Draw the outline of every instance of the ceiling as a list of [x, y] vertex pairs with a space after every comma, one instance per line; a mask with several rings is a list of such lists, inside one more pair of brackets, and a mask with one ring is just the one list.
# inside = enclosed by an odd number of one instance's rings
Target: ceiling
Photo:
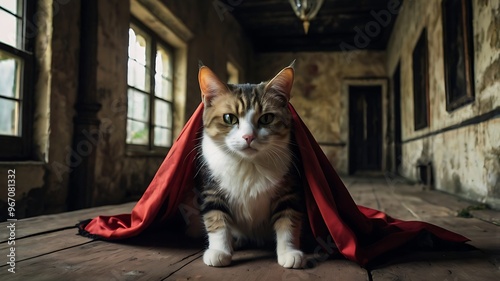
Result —
[[[402, 0], [325, 0], [315, 19], [310, 24], [309, 34], [304, 34], [302, 23], [295, 14], [288, 0], [245, 0], [234, 2], [239, 4], [233, 7], [232, 13], [252, 40], [256, 51], [263, 52], [334, 51], [356, 49], [385, 50], [397, 14], [389, 13], [388, 5], [391, 1], [399, 5], [395, 8], [400, 9]], [[376, 13], [381, 13], [377, 21]], [[386, 18], [381, 14], [391, 16]]]

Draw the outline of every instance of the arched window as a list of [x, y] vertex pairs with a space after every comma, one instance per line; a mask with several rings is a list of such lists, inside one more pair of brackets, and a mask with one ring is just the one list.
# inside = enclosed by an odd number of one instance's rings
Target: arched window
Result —
[[29, 1], [15, 0], [1, 0], [0, 5], [0, 105], [0, 160], [29, 159], [31, 155], [31, 124], [32, 116], [31, 101], [33, 97], [34, 71], [33, 42], [35, 38], [36, 31], [27, 29], [34, 26], [33, 19], [29, 15], [33, 14]]
[[148, 151], [161, 151], [172, 146], [173, 112], [173, 53], [171, 48], [146, 28], [133, 23], [129, 30], [128, 88], [127, 136], [126, 142], [131, 150]]

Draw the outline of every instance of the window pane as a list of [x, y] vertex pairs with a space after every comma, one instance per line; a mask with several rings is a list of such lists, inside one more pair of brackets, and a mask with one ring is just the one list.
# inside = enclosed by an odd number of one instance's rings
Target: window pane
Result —
[[128, 51], [129, 55], [128, 70], [128, 83], [129, 85], [148, 92], [150, 91], [150, 76], [151, 74], [149, 70], [150, 66], [151, 55], [150, 54], [151, 40], [149, 36], [135, 27], [133, 25], [129, 30], [129, 47]]
[[149, 121], [149, 95], [136, 91], [132, 89], [128, 89], [128, 108], [127, 117], [140, 121], [147, 122]]
[[171, 58], [170, 53], [159, 45], [157, 47], [155, 77], [155, 95], [164, 99], [171, 101], [172, 99], [172, 89], [171, 76], [172, 78]]
[[154, 146], [170, 147], [172, 144], [172, 133], [170, 129], [163, 128], [159, 127], [155, 127], [154, 130], [155, 137], [154, 138]]
[[159, 75], [156, 75], [155, 80], [155, 95], [166, 100], [171, 101], [173, 100], [172, 89], [172, 82], [168, 80], [163, 77], [159, 77]]
[[19, 136], [19, 106], [20, 102], [16, 101], [8, 100], [0, 97], [0, 120], [2, 120], [0, 123], [0, 135]]
[[129, 57], [146, 67], [148, 59], [149, 55], [148, 55], [150, 47], [149, 47], [151, 43], [149, 38], [146, 34], [139, 30], [135, 27], [131, 27], [129, 30], [129, 50], [128, 48]]
[[19, 91], [20, 73], [22, 62], [18, 59], [5, 52], [0, 51], [0, 96], [15, 98], [19, 98]]
[[472, 25], [472, 6], [471, 1], [463, 0], [445, 0], [442, 4], [444, 58], [445, 68], [446, 104], [447, 111], [451, 111], [463, 105], [473, 101], [475, 96], [474, 89], [474, 79], [473, 75], [474, 71], [473, 67], [474, 53]]
[[0, 42], [10, 45], [17, 48], [22, 47], [18, 44], [20, 37], [18, 31], [22, 26], [21, 20], [3, 10], [0, 10], [0, 25], [1, 29], [0, 36]]
[[157, 74], [160, 74], [165, 77], [170, 78], [172, 77], [171, 60], [172, 59], [169, 51], [159, 45], [157, 45], [156, 64], [156, 68], [155, 70]]
[[128, 85], [144, 91], [149, 92], [150, 89], [149, 84], [149, 72], [148, 72], [146, 67], [135, 61], [129, 58], [128, 63]]
[[126, 142], [130, 144], [146, 145], [148, 144], [149, 134], [148, 124], [143, 122], [136, 121], [128, 119], [127, 122], [127, 138]]
[[157, 125], [164, 127], [171, 128], [172, 126], [172, 109], [171, 104], [168, 103], [162, 100], [156, 99], [155, 102], [155, 109], [154, 113], [155, 117], [154, 124]]
[[14, 14], [20, 14], [17, 12], [21, 11], [20, 6], [22, 6], [17, 4], [22, 4], [17, 0], [0, 0], [0, 6], [5, 9], [9, 11]]

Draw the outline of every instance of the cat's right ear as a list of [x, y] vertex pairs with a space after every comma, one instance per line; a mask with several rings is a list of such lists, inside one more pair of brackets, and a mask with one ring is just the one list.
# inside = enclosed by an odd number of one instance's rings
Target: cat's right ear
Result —
[[202, 101], [207, 107], [211, 105], [211, 100], [215, 97], [223, 93], [225, 93], [229, 90], [225, 84], [221, 82], [219, 78], [209, 68], [205, 66], [200, 66], [199, 71], [198, 77], [201, 93], [201, 97]]
[[294, 73], [293, 62], [291, 65], [285, 68], [278, 73], [274, 78], [269, 81], [265, 87], [265, 91], [273, 90], [275, 92], [281, 95], [286, 98], [286, 101], [289, 101], [291, 97], [291, 91], [294, 79]]

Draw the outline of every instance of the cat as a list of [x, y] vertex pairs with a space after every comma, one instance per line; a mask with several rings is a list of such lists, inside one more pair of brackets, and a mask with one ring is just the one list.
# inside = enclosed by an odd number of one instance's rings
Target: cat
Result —
[[288, 107], [294, 76], [293, 64], [283, 69], [267, 83], [234, 85], [224, 83], [206, 66], [200, 66], [198, 77], [204, 109], [203, 116], [203, 132], [198, 159], [198, 169], [196, 181], [201, 194], [201, 216], [208, 240], [208, 247], [203, 254], [203, 262], [209, 266], [219, 267], [229, 265], [232, 260], [233, 250], [249, 243], [260, 246], [269, 241], [276, 241], [277, 263], [286, 268], [303, 268], [305, 261], [304, 254], [300, 249], [300, 235], [304, 216], [299, 173], [293, 162], [296, 158], [292, 148], [292, 117]]

